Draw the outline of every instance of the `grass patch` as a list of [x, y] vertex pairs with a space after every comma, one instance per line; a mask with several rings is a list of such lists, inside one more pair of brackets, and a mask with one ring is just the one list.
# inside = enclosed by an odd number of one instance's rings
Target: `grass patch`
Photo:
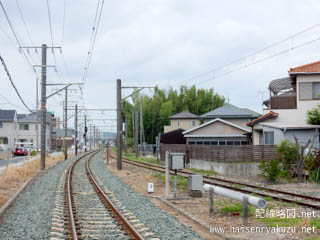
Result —
[[[37, 156], [33, 161], [29, 162], [25, 161], [24, 163], [19, 166], [14, 165], [6, 168], [0, 175], [0, 207], [21, 187], [23, 183], [27, 181], [30, 177], [34, 176], [40, 168], [40, 156]], [[53, 157], [46, 156], [46, 168], [47, 168], [56, 164], [59, 162], [64, 160], [64, 154], [60, 154]], [[69, 158], [73, 155], [69, 154]]]
[[271, 197], [264, 197], [263, 199], [268, 202], [273, 202], [275, 200]]
[[125, 154], [124, 156], [133, 161], [134, 161], [145, 163], [159, 164], [158, 165], [160, 164], [157, 160], [156, 158], [136, 158], [135, 153], [127, 153], [129, 154]]
[[[231, 205], [230, 205], [223, 207], [225, 208], [220, 209], [220, 212], [224, 214], [232, 214], [234, 212], [239, 212], [241, 217], [242, 215], [242, 204], [240, 203], [236, 203]], [[249, 216], [252, 216], [255, 210], [255, 208], [249, 205], [248, 206]]]
[[302, 222], [303, 220], [304, 219], [296, 218], [279, 218], [273, 217], [275, 218], [258, 218], [258, 220], [264, 223], [269, 227], [274, 227], [278, 226], [283, 227], [288, 227], [295, 226]]
[[205, 176], [209, 176], [218, 175], [218, 173], [213, 170], [204, 170], [192, 168], [190, 168], [188, 169], [195, 173], [198, 173]]
[[309, 225], [311, 226], [315, 226], [317, 230], [320, 230], [320, 219], [312, 219], [309, 221]]
[[[183, 189], [181, 190], [186, 190], [188, 187], [188, 180], [185, 178], [181, 176], [178, 176], [177, 180], [177, 184], [178, 188]], [[165, 175], [161, 173], [156, 173], [154, 174], [153, 175], [153, 176], [163, 182], [165, 182]], [[170, 175], [170, 185], [173, 186], [174, 182], [174, 176]]]
[[279, 201], [279, 206], [284, 207], [297, 207], [297, 204], [296, 203], [292, 203]]
[[305, 240], [320, 240], [320, 237], [312, 237], [307, 239]]

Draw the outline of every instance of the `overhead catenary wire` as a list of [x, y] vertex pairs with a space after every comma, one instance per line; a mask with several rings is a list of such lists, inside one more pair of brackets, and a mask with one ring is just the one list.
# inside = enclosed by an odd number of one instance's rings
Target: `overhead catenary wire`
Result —
[[6, 65], [4, 60], [0, 54], [0, 60], [6, 73], [8, 77], [10, 82], [19, 98], [22, 103], [29, 112], [33, 113], [34, 112], [30, 109], [21, 96], [18, 90], [13, 81], [9, 71]]
[[[320, 27], [320, 24], [316, 24], [314, 25], [287, 37], [286, 38], [271, 44], [263, 48], [245, 56], [237, 59], [231, 62], [226, 64], [207, 71], [194, 76], [193, 77], [178, 81], [175, 83], [171, 84], [172, 86], [186, 82], [202, 77], [215, 72], [224, 68], [228, 67], [245, 60], [249, 58], [265, 51], [280, 44], [288, 41], [295, 38], [296, 37], [312, 30], [316, 28]], [[223, 76], [235, 71], [232, 70], [227, 73], [222, 74]], [[249, 64], [252, 65], [254, 64]], [[218, 77], [213, 77], [216, 78]]]
[[[92, 36], [91, 36], [89, 48], [85, 66], [84, 70], [83, 79], [82, 79], [84, 84], [85, 83], [88, 73], [91, 61], [94, 48], [98, 31], [103, 10], [104, 4], [104, 0], [101, 1], [101, 7], [100, 4], [100, 0], [99, 0], [94, 22], [94, 25], [92, 29]], [[100, 7], [100, 12], [99, 9], [99, 5]]]
[[33, 66], [33, 65], [25, 52], [26, 51], [22, 48], [22, 43], [20, 38], [17, 32], [16, 32], [12, 23], [4, 6], [1, 0], [0, 1], [0, 5], [2, 9], [6, 19], [13, 34], [16, 41], [17, 41], [19, 48], [19, 52], [20, 50], [22, 54], [35, 75], [39, 78], [38, 72], [36, 70]]
[[33, 41], [28, 27], [24, 18], [24, 15], [23, 15], [19, 1], [20, 0], [16, 0], [16, 4], [18, 9], [19, 14], [22, 20], [24, 27], [26, 30], [26, 32], [28, 36], [30, 42], [33, 47], [35, 45]]
[[295, 49], [300, 48], [318, 41], [320, 41], [320, 36], [314, 39], [291, 48], [281, 51], [277, 53], [260, 59], [231, 70], [227, 72], [223, 73], [219, 75], [214, 76], [214, 78], [212, 78], [212, 77], [203, 81], [197, 83], [197, 85], [200, 85], [211, 80], [219, 78], [229, 74], [240, 70], [248, 67], [259, 63], [267, 60], [278, 56], [291, 51]]

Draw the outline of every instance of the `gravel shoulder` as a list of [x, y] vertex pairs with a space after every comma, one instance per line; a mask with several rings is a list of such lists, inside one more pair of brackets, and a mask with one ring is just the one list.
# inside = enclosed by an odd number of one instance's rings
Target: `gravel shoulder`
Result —
[[44, 174], [20, 194], [10, 209], [4, 214], [0, 220], [0, 239], [49, 239], [50, 237], [51, 219], [57, 185], [63, 171], [72, 163], [75, 158], [71, 158], [62, 162]]
[[191, 227], [188, 227], [179, 222], [175, 217], [159, 208], [149, 200], [150, 199], [136, 192], [119, 178], [110, 172], [105, 165], [102, 157], [102, 153], [98, 153], [91, 161], [91, 168], [95, 174], [104, 185], [107, 190], [113, 192], [119, 201], [130, 211], [151, 231], [158, 237], [161, 239], [166, 239], [170, 240], [175, 239], [203, 239], [198, 234], [193, 231]]

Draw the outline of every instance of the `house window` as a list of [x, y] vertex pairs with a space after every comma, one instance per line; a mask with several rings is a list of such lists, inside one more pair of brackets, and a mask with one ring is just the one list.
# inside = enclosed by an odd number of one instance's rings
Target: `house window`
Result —
[[210, 141], [204, 141], [203, 144], [206, 145], [210, 145]]
[[226, 145], [226, 142], [224, 141], [219, 141], [219, 145]]
[[195, 126], [195, 120], [193, 120], [190, 122], [190, 126], [193, 127]]
[[3, 128], [3, 123], [4, 122], [0, 121], [0, 128]]
[[195, 141], [189, 141], [189, 145], [190, 144], [194, 145], [195, 143]]
[[320, 93], [320, 82], [302, 82], [300, 83], [299, 84], [299, 96], [300, 100], [309, 100], [320, 99], [319, 95]]
[[178, 127], [180, 127], [180, 120], [178, 120]]
[[234, 145], [240, 145], [241, 142], [239, 141], [234, 141]]
[[29, 124], [20, 124], [19, 127], [20, 130], [29, 130]]
[[198, 145], [202, 145], [203, 143], [203, 141], [196, 141], [197, 146]]
[[211, 141], [211, 145], [218, 145], [218, 141]]
[[227, 145], [234, 145], [234, 142], [232, 141], [227, 141]]
[[274, 145], [274, 132], [272, 131], [268, 132], [264, 132], [265, 140], [265, 145]]
[[248, 145], [248, 142], [246, 141], [241, 141], [241, 145]]
[[8, 144], [8, 138], [4, 137], [1, 137], [0, 140], [0, 144]]

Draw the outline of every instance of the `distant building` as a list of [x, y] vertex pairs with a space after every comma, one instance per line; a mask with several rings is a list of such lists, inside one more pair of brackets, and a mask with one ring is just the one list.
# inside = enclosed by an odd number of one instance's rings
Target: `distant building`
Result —
[[169, 117], [170, 123], [170, 125], [168, 126], [164, 126], [164, 133], [165, 133], [181, 128], [179, 129], [183, 129], [187, 130], [195, 127], [200, 125], [200, 121], [199, 116], [196, 115], [187, 111], [184, 111]]
[[17, 122], [18, 122], [17, 114], [15, 110], [0, 110], [0, 145], [3, 145], [10, 151], [14, 149], [18, 130], [18, 126]]

